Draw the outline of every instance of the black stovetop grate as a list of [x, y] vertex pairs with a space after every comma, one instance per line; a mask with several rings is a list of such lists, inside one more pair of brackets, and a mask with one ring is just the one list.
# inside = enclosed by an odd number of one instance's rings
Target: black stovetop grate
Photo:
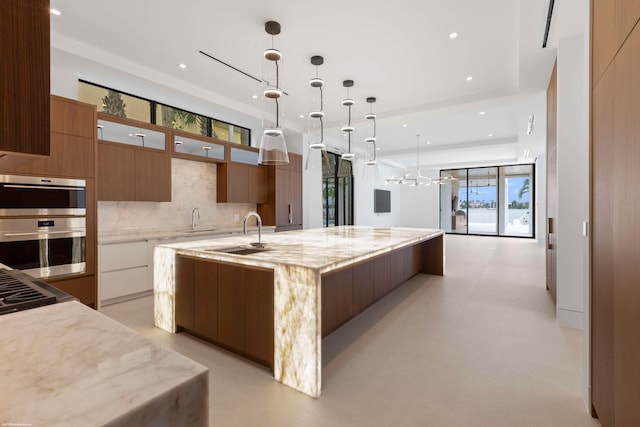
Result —
[[18, 271], [0, 269], [0, 314], [4, 314], [16, 311], [52, 304], [56, 302], [56, 296], [34, 284], [27, 275]]

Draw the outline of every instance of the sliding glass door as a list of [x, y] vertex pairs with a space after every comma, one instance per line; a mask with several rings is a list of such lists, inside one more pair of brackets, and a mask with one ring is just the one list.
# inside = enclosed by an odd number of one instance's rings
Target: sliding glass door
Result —
[[449, 233], [462, 234], [534, 237], [534, 214], [532, 201], [534, 192], [534, 165], [517, 165], [443, 170], [439, 173], [441, 178], [440, 191], [440, 227]]
[[477, 234], [498, 235], [498, 214], [497, 207], [498, 203], [497, 190], [497, 167], [490, 168], [482, 168], [468, 169], [468, 179], [469, 183], [468, 200], [468, 234]]

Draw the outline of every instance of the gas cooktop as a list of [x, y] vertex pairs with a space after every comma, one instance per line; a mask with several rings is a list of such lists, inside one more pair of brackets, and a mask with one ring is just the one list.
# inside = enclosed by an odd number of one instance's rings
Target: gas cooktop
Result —
[[13, 312], [75, 299], [67, 294], [18, 270], [14, 270], [0, 269], [0, 314], [5, 314]]

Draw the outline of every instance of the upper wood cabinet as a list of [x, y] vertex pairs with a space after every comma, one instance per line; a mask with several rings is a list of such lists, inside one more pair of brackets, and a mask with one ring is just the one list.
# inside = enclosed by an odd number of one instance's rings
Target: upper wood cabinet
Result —
[[49, 155], [50, 64], [50, 17], [48, 0], [36, 0], [24, 1], [15, 0], [3, 2], [0, 17], [0, 49], [2, 56], [0, 63], [0, 140], [0, 157], [10, 153], [23, 153], [41, 155]]
[[157, 126], [128, 119], [117, 118], [102, 114], [98, 114], [98, 135], [100, 139], [98, 143], [98, 201], [153, 201], [160, 202], [171, 201], [171, 158], [167, 142], [167, 130]]
[[262, 216], [263, 224], [267, 225], [276, 226], [276, 231], [298, 229], [302, 227], [302, 156], [295, 154], [289, 153], [290, 164], [275, 166], [267, 166], [267, 199], [265, 203], [258, 206], [258, 213]]
[[257, 165], [258, 150], [250, 147], [243, 147], [230, 145], [227, 158], [231, 160], [227, 163], [219, 164], [217, 170], [217, 203], [254, 203], [256, 204], [265, 203], [267, 199], [267, 167]]
[[4, 165], [0, 159], [0, 172], [42, 176], [54, 176], [72, 178], [93, 178], [95, 174], [95, 140], [96, 106], [52, 95], [50, 104], [51, 112], [50, 155], [46, 157], [32, 157], [30, 161], [18, 163], [14, 165]]

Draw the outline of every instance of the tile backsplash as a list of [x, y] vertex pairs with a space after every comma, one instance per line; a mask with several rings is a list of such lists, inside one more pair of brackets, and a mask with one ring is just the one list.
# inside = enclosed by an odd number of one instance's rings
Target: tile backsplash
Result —
[[193, 209], [197, 207], [201, 218], [197, 221], [198, 229], [225, 228], [237, 228], [242, 226], [242, 219], [247, 212], [256, 210], [256, 204], [216, 203], [216, 164], [178, 159], [173, 158], [172, 163], [172, 202], [98, 202], [98, 236], [122, 235], [131, 232], [187, 230], [191, 228], [191, 214]]

